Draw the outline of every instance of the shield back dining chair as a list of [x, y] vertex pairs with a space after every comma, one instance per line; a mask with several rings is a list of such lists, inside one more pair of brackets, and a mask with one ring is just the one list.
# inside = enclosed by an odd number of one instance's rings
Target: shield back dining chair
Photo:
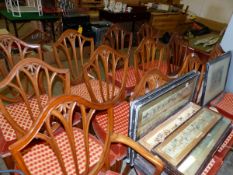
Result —
[[117, 24], [113, 24], [107, 31], [104, 36], [103, 39], [102, 44], [108, 45], [116, 50], [121, 52], [126, 53], [130, 56], [132, 45], [132, 41], [133, 37], [132, 32], [130, 32], [126, 31]]
[[[38, 119], [29, 132], [22, 138], [12, 145], [10, 147], [12, 154], [16, 161], [19, 168], [26, 174], [90, 174], [94, 175], [99, 174], [117, 174], [109, 169], [114, 163], [114, 154], [110, 149], [112, 143], [118, 142], [122, 144], [125, 144], [131, 147], [153, 164], [156, 168], [156, 172], [153, 174], [160, 174], [164, 168], [164, 164], [158, 157], [153, 155], [147, 151], [141, 146], [127, 137], [113, 132], [113, 108], [114, 102], [104, 103], [95, 103], [89, 102], [82, 98], [77, 96], [63, 96], [55, 99], [48, 104], [40, 115]], [[107, 125], [107, 134], [104, 142], [103, 143], [90, 133], [90, 129], [91, 121], [97, 111], [101, 111], [107, 113], [108, 122]], [[82, 127], [72, 126], [73, 115], [77, 110], [80, 111], [80, 115], [82, 119]], [[60, 129], [55, 131], [52, 129], [54, 123], [60, 123]]]
[[94, 50], [94, 42], [93, 38], [89, 38], [84, 36], [81, 34], [76, 30], [72, 29], [67, 29], [69, 30], [64, 31], [58, 39], [53, 45], [53, 50], [55, 61], [58, 67], [61, 68], [67, 68], [70, 70], [71, 82], [71, 86], [76, 85], [81, 82], [82, 82], [83, 75], [83, 66], [86, 61], [87, 63], [89, 59]]
[[3, 79], [5, 77], [17, 62], [25, 58], [30, 57], [38, 58], [42, 60], [42, 53], [40, 45], [36, 44], [30, 44], [25, 42], [14, 36], [10, 34], [3, 34], [5, 35], [0, 35], [0, 50], [1, 56], [4, 60], [5, 63], [3, 64], [4, 68], [1, 68], [5, 71], [1, 72], [4, 75], [1, 75]]
[[12, 169], [10, 162], [11, 162], [8, 146], [26, 134], [32, 125], [36, 120], [41, 111], [43, 111], [44, 107], [54, 96], [58, 96], [61, 94], [70, 94], [70, 78], [68, 69], [58, 69], [51, 66], [47, 64], [41, 60], [36, 58], [28, 58], [22, 60], [14, 66], [10, 72], [0, 83], [0, 138], [1, 142], [0, 147], [0, 154], [5, 160], [6, 164], [8, 164], [8, 168]]

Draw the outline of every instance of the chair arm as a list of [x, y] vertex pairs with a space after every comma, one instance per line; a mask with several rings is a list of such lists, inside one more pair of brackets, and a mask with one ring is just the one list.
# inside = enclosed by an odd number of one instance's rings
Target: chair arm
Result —
[[126, 136], [119, 134], [113, 133], [111, 136], [111, 142], [117, 143], [121, 143], [126, 145], [130, 147], [140, 154], [143, 157], [153, 164], [156, 167], [156, 171], [155, 175], [160, 175], [164, 168], [164, 164], [160, 158], [152, 154], [143, 147], [136, 142], [134, 141], [130, 138]]

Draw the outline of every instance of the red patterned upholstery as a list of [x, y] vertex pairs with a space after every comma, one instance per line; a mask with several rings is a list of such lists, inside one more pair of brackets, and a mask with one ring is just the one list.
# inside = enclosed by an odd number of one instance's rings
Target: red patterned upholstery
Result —
[[[136, 84], [135, 70], [134, 67], [129, 67], [127, 72], [127, 76], [126, 85], [125, 87], [127, 91], [132, 91], [134, 88]], [[121, 86], [123, 74], [124, 73], [123, 69], [120, 69], [116, 71], [116, 75], [115, 79], [117, 86]], [[140, 69], [139, 72], [139, 73], [141, 77], [143, 73]]]
[[222, 94], [218, 97], [212, 101], [211, 100], [210, 105], [216, 107], [220, 113], [221, 113], [227, 117], [231, 118], [232, 120], [233, 118], [233, 94], [231, 93], [224, 93], [226, 94]]
[[[57, 159], [54, 153], [48, 145], [41, 143], [35, 145], [23, 156], [25, 163], [29, 170], [31, 174], [62, 174], [62, 172]], [[65, 164], [64, 165], [66, 169], [68, 174], [75, 174], [75, 166], [71, 155], [71, 150], [68, 139], [65, 132], [62, 132], [55, 136], [55, 137], [63, 159]], [[83, 137], [83, 130], [76, 128], [73, 129], [76, 144], [76, 148], [77, 158], [79, 161], [79, 168], [80, 174], [84, 172], [86, 163], [85, 148]], [[103, 150], [103, 146], [93, 135], [89, 135], [90, 162], [89, 167], [91, 167], [98, 162]], [[114, 155], [112, 152], [110, 155], [110, 160], [114, 159]], [[112, 160], [111, 164], [111, 166], [114, 162]]]
[[[113, 131], [116, 133], [122, 134], [128, 136], [128, 132], [129, 114], [129, 103], [125, 101], [114, 107], [114, 126]], [[101, 113], [96, 115], [92, 123], [93, 125], [94, 130], [98, 137], [102, 140], [104, 140], [106, 134], [107, 128], [107, 124], [108, 120], [106, 114], [107, 113]], [[120, 144], [114, 144], [111, 146], [111, 150], [118, 156], [118, 159], [120, 159], [124, 156], [125, 156], [127, 150], [125, 146], [123, 146]]]
[[[71, 86], [71, 94], [74, 95], [80, 96], [84, 98], [89, 101], [91, 101], [91, 99], [85, 83], [83, 83], [73, 86]], [[92, 87], [94, 92], [97, 92], [95, 93], [96, 97], [100, 103], [103, 102], [100, 91], [100, 88], [98, 80], [91, 80], [90, 83]], [[119, 88], [115, 88], [115, 93], [116, 95], [119, 91]], [[104, 93], [106, 90], [103, 85], [103, 90], [105, 90]]]
[[[29, 112], [25, 104], [26, 103], [17, 103], [15, 104], [11, 104], [6, 106], [6, 110], [7, 109], [9, 113], [14, 119], [23, 129], [27, 130], [31, 127], [32, 121], [30, 118]], [[0, 127], [5, 141], [11, 141], [15, 139], [16, 139], [16, 134], [14, 130], [4, 117], [2, 113], [0, 111]], [[33, 99], [29, 100], [30, 105], [34, 118], [38, 117], [38, 116], [40, 112], [37, 100], [35, 98], [31, 98]], [[48, 100], [48, 96], [46, 95], [41, 95], [40, 97], [41, 101], [41, 105], [44, 106], [47, 104]]]

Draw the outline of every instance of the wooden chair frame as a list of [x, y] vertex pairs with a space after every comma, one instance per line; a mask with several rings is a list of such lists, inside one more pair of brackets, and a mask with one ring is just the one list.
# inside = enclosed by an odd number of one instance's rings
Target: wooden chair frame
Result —
[[[41, 140], [47, 144], [53, 151], [57, 159], [63, 173], [64, 174], [69, 174], [66, 170], [64, 159], [59, 149], [59, 145], [56, 141], [56, 136], [52, 129], [52, 125], [53, 121], [59, 122], [64, 129], [62, 130], [67, 133], [67, 138], [70, 148], [71, 154], [70, 154], [74, 163], [75, 174], [80, 174], [79, 169], [80, 167], [78, 163], [77, 153], [74, 134], [74, 129], [72, 125], [73, 112], [78, 108], [80, 108], [82, 119], [83, 136], [85, 148], [85, 152], [86, 160], [84, 172], [81, 174], [98, 174], [100, 171], [105, 172], [110, 169], [109, 159], [108, 158], [109, 156], [111, 143], [119, 142], [120, 143], [125, 144], [131, 147], [148, 160], [156, 167], [156, 174], [160, 174], [164, 168], [164, 164], [158, 157], [151, 154], [138, 144], [133, 141], [128, 137], [113, 133], [113, 103], [96, 104], [87, 101], [77, 96], [62, 96], [52, 101], [44, 110], [29, 132], [21, 139], [9, 147], [12, 153], [12, 154], [21, 170], [26, 174], [31, 174], [25, 163], [23, 159], [23, 154], [24, 150], [34, 139]], [[107, 111], [108, 117], [107, 135], [103, 146], [103, 150], [98, 162], [93, 167], [89, 168], [90, 162], [90, 146], [89, 142], [90, 138], [89, 129], [90, 123], [94, 113], [94, 112], [98, 110], [103, 110]], [[47, 132], [40, 132], [42, 127], [46, 129]]]
[[[9, 112], [7, 106], [16, 104], [20, 103], [24, 103], [30, 117], [31, 121], [35, 122], [36, 119], [32, 111], [29, 100], [34, 99], [38, 105], [39, 111], [43, 111], [42, 100], [41, 102], [40, 96], [46, 92], [50, 101], [53, 97], [53, 86], [55, 82], [57, 77], [63, 82], [64, 86], [63, 90], [65, 95], [70, 93], [70, 82], [69, 71], [66, 69], [58, 69], [51, 66], [47, 64], [41, 60], [34, 58], [30, 58], [22, 60], [17, 64], [16, 64], [9, 74], [4, 80], [0, 82], [0, 88], [1, 90], [9, 88], [13, 92], [13, 97], [8, 97], [7, 94], [1, 94], [0, 99], [0, 106], [2, 114], [9, 124], [15, 130], [17, 139], [21, 137], [28, 132], [20, 126], [14, 119]], [[41, 80], [45, 80], [47, 87], [43, 89], [39, 88], [44, 84]], [[25, 88], [29, 82], [31, 87], [30, 90]]]
[[194, 53], [191, 53], [187, 55], [183, 64], [180, 70], [174, 77], [169, 77], [171, 78], [175, 78], [183, 75], [189, 72], [190, 71], [195, 70], [200, 72], [200, 76], [197, 84], [196, 93], [194, 95], [194, 99], [193, 101], [197, 102], [198, 95], [202, 87], [203, 83], [204, 76], [206, 69], [206, 62], [202, 61], [198, 56], [198, 55]]
[[[72, 29], [69, 29], [62, 33], [62, 34], [59, 38], [53, 45], [53, 49], [55, 60], [59, 68], [64, 68], [64, 64], [62, 63], [62, 59], [60, 55], [59, 56], [59, 51], [63, 52], [68, 63], [68, 67], [70, 71], [71, 77], [71, 85], [75, 85], [81, 82], [83, 77], [82, 72], [83, 67], [84, 63], [84, 47], [86, 43], [90, 43], [90, 54], [91, 56], [94, 50], [94, 42], [93, 38], [88, 38], [82, 35], [76, 30]], [[79, 54], [78, 56], [77, 47], [76, 47], [78, 43], [79, 48]]]
[[[29, 44], [23, 41], [12, 35], [8, 34], [3, 34], [5, 35], [0, 35], [0, 51], [2, 51], [6, 57], [5, 58], [6, 63], [7, 65], [8, 71], [13, 68], [13, 67], [18, 61], [28, 57], [32, 57], [35, 52], [38, 54], [38, 58], [42, 60], [42, 53], [40, 45], [34, 44]], [[16, 55], [15, 52], [18, 53], [18, 60], [15, 59]], [[5, 77], [7, 73], [3, 74], [2, 76]], [[33, 55], [30, 55], [31, 54]]]
[[[97, 99], [95, 90], [91, 85], [90, 81], [94, 78], [99, 82], [99, 89], [101, 96], [101, 101], [103, 102], [112, 101], [116, 102], [119, 101], [119, 97], [123, 99], [124, 99], [125, 93], [125, 86], [128, 67], [128, 57], [124, 54], [121, 53], [106, 45], [100, 45], [95, 51], [92, 55], [89, 62], [88, 63], [84, 65], [84, 79], [89, 93], [92, 101], [95, 102], [101, 102]], [[123, 71], [122, 82], [123, 82], [120, 87], [117, 87], [115, 81], [116, 71], [117, 65], [122, 63], [123, 61]], [[117, 88], [119, 88], [119, 95], [115, 93]], [[102, 65], [102, 71], [100, 65]], [[100, 72], [103, 72], [102, 76]]]
[[[138, 83], [140, 80], [140, 76], [139, 72], [140, 68], [143, 72], [146, 72], [147, 70], [156, 68], [159, 70], [164, 59], [166, 64], [168, 64], [169, 60], [168, 59], [168, 50], [167, 46], [157, 43], [156, 42], [154, 39], [150, 38], [146, 37], [148, 38], [144, 38], [138, 47], [135, 51], [134, 56], [134, 61], [135, 73], [137, 81]], [[156, 63], [157, 61], [157, 66], [155, 65]]]
[[143, 39], [143, 38], [148, 37], [150, 37], [156, 40], [157, 41], [159, 39], [160, 35], [159, 31], [158, 31], [151, 26], [150, 24], [146, 23], [145, 23], [141, 25], [137, 33], [137, 42], [138, 46], [140, 43]]
[[[108, 45], [115, 49], [115, 50], [120, 51], [125, 50], [123, 49], [127, 48], [127, 53], [129, 57], [130, 55], [130, 54], [132, 46], [132, 36], [133, 38], [132, 32], [128, 32], [123, 29], [118, 25], [117, 24], [113, 24], [107, 31], [104, 36], [102, 44]], [[128, 45], [126, 47], [125, 43], [127, 40]]]
[[189, 52], [188, 42], [185, 40], [184, 40], [182, 36], [176, 33], [174, 34], [173, 34], [171, 38], [169, 43], [170, 55], [169, 73], [170, 74], [174, 74], [178, 73], [181, 68], [182, 65], [185, 60], [185, 59]]
[[170, 81], [170, 78], [163, 74], [157, 69], [153, 69], [148, 71], [147, 71], [143, 76], [139, 82], [136, 86], [133, 92], [133, 93], [130, 98], [131, 101], [137, 98], [146, 94], [146, 93], [151, 91], [161, 86], [167, 82]]

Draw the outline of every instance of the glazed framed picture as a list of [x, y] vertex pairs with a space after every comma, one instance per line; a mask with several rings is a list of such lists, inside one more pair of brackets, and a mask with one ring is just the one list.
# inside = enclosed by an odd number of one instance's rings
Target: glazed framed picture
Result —
[[229, 119], [222, 117], [206, 136], [189, 154], [179, 165], [177, 168], [179, 172], [180, 172], [184, 175], [199, 174], [203, 171], [204, 168], [212, 157], [217, 148], [220, 146], [223, 141], [227, 136], [231, 130], [231, 122]]
[[[146, 95], [135, 100], [130, 104], [130, 114], [129, 131], [129, 135], [133, 140], [137, 141], [143, 137], [157, 126], [163, 122], [180, 109], [187, 104], [192, 101], [193, 96], [199, 75], [199, 73], [193, 71], [157, 89], [147, 94]], [[131, 150], [129, 152], [129, 156], [132, 161], [135, 157], [135, 152]]]
[[150, 151], [151, 149], [161, 143], [173, 132], [179, 127], [193, 116], [201, 107], [198, 105], [194, 103], [191, 102], [185, 106], [175, 114], [149, 132], [143, 137], [137, 141], [142, 145], [146, 148], [146, 149]]
[[153, 152], [159, 155], [173, 166], [175, 167], [185, 158], [208, 133], [215, 125], [221, 118], [221, 117], [222, 116], [217, 113], [206, 108], [203, 108], [193, 115], [194, 116], [187, 121], [167, 138], [166, 140], [159, 145], [152, 149]]
[[228, 74], [231, 58], [232, 57], [231, 52], [228, 52], [208, 62], [206, 68], [206, 73], [204, 79], [203, 93], [202, 96], [201, 101], [201, 105], [204, 106], [217, 96], [222, 92], [224, 92], [225, 88], [225, 85], [227, 80]]

